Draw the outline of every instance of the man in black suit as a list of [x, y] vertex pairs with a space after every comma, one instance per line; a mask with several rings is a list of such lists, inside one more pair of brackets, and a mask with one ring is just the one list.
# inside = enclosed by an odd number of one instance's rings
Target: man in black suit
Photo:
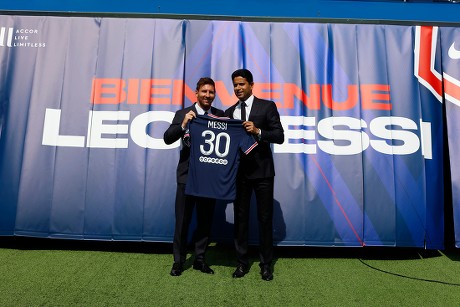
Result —
[[207, 274], [215, 274], [205, 261], [205, 254], [208, 244], [211, 229], [215, 203], [215, 199], [190, 196], [185, 194], [185, 186], [189, 168], [190, 148], [184, 144], [184, 136], [189, 122], [198, 115], [202, 115], [206, 112], [219, 116], [224, 116], [224, 112], [211, 106], [215, 96], [215, 82], [210, 78], [202, 78], [197, 82], [196, 91], [197, 102], [191, 106], [183, 109], [176, 112], [173, 120], [169, 128], [165, 131], [163, 139], [166, 144], [171, 144], [180, 139], [182, 140], [182, 147], [180, 153], [180, 157], [177, 168], [177, 185], [175, 205], [175, 229], [173, 243], [173, 249], [174, 263], [171, 270], [170, 275], [179, 277], [182, 273], [184, 264], [186, 260], [188, 231], [194, 207], [196, 210], [197, 226], [194, 235], [195, 259], [193, 264], [193, 268]]
[[246, 69], [240, 69], [233, 72], [232, 77], [234, 92], [238, 98], [238, 102], [225, 111], [225, 115], [229, 117], [244, 120], [243, 125], [247, 132], [253, 134], [258, 140], [258, 145], [250, 155], [242, 155], [240, 162], [237, 179], [237, 194], [234, 203], [234, 235], [238, 264], [233, 274], [233, 278], [241, 278], [249, 271], [248, 252], [248, 244], [249, 212], [251, 196], [254, 190], [256, 196], [259, 231], [260, 264], [262, 279], [268, 281], [274, 279], [271, 266], [273, 258], [273, 207], [275, 170], [270, 143], [276, 143], [280, 144], [284, 142], [284, 133], [277, 108], [274, 102], [257, 98], [252, 93], [254, 83], [252, 73]]

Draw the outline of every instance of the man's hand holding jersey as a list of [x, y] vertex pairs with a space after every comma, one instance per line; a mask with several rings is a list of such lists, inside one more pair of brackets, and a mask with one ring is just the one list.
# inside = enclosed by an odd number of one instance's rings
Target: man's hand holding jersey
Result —
[[185, 129], [186, 131], [187, 125], [193, 118], [196, 118], [196, 114], [191, 109], [185, 116], [182, 122], [181, 126], [184, 131]]
[[243, 126], [247, 132], [254, 135], [258, 135], [260, 131], [260, 129], [256, 127], [252, 121], [244, 121], [243, 124]]

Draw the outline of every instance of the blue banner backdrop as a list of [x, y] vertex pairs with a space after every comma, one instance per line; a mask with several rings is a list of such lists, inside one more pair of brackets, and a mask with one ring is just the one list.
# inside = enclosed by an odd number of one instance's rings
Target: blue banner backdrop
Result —
[[[285, 143], [273, 146], [277, 174], [275, 178], [275, 242], [280, 245], [341, 246], [391, 246], [444, 248], [443, 152], [443, 71], [449, 72], [454, 93], [458, 92], [458, 65], [446, 57], [436, 57], [436, 52], [445, 53], [460, 34], [456, 28], [417, 27], [413, 26], [250, 22], [226, 21], [72, 17], [0, 16], [0, 202], [0, 234], [106, 240], [172, 241], [173, 232], [175, 185], [175, 169], [178, 161], [179, 143], [167, 146], [161, 139], [176, 110], [195, 102], [195, 82], [204, 75], [216, 80], [217, 95], [214, 106], [225, 109], [235, 102], [230, 73], [243, 66], [254, 72], [256, 97], [273, 99], [277, 104], [285, 131]], [[232, 237], [232, 204], [219, 203], [213, 233], [216, 240], [224, 240]], [[447, 107], [451, 151], [458, 151], [458, 95]], [[457, 167], [452, 159], [456, 224], [460, 217]], [[255, 216], [250, 240], [257, 241]]]

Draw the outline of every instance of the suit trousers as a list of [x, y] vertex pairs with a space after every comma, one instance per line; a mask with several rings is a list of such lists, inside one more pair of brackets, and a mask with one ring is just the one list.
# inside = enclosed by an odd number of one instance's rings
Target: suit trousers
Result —
[[198, 197], [187, 195], [185, 193], [185, 184], [178, 183], [176, 192], [175, 213], [175, 227], [173, 243], [173, 250], [174, 262], [179, 262], [183, 264], [186, 260], [188, 241], [188, 233], [194, 208], [196, 211], [196, 220], [197, 218], [196, 228], [193, 237], [195, 259], [199, 261], [204, 261], [206, 250], [208, 246], [215, 206], [215, 199]]
[[273, 258], [273, 208], [274, 186], [274, 177], [263, 178], [259, 179], [248, 179], [243, 176], [239, 176], [237, 180], [237, 195], [234, 204], [234, 240], [238, 263], [248, 266], [248, 240], [250, 208], [251, 199], [253, 190], [255, 192], [257, 207], [257, 215], [259, 234], [259, 247], [260, 265], [271, 265]]

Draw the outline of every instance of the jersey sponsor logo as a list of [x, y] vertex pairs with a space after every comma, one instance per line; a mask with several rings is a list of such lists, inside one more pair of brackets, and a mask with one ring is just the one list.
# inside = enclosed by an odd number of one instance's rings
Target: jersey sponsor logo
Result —
[[222, 165], [226, 165], [228, 164], [228, 160], [226, 159], [213, 158], [211, 157], [200, 156], [199, 159], [200, 162], [205, 163], [218, 164]]

